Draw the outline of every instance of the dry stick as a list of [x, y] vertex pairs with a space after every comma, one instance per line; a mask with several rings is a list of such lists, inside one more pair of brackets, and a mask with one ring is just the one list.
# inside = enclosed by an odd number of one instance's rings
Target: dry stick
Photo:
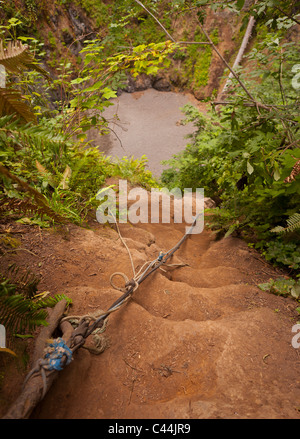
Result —
[[[240, 64], [246, 48], [248, 44], [251, 34], [253, 28], [255, 24], [255, 20], [253, 16], [251, 16], [249, 20], [245, 34], [241, 45], [234, 63], [232, 69], [233, 70]], [[227, 79], [224, 87], [222, 91], [221, 96], [225, 93], [230, 83], [230, 81], [233, 76], [232, 70]]]
[[211, 43], [209, 42], [199, 42], [193, 41], [195, 42], [185, 41], [180, 41], [176, 43], [179, 44], [191, 44], [206, 45], [211, 45]]

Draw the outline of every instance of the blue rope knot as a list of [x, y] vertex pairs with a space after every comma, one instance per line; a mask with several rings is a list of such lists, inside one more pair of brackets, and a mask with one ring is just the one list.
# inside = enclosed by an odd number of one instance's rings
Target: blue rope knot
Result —
[[159, 262], [162, 261], [163, 258], [165, 254], [161, 251], [158, 257], [158, 260]]
[[72, 352], [68, 346], [67, 346], [62, 338], [58, 338], [49, 343], [45, 350], [45, 354], [44, 358], [48, 360], [48, 364], [44, 366], [47, 370], [63, 370], [62, 363], [62, 359], [65, 355], [68, 358], [64, 366], [69, 364], [72, 360]]

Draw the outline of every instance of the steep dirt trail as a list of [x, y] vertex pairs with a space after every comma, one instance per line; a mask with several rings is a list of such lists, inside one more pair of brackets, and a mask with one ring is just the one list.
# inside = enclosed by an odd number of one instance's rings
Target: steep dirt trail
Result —
[[[240, 240], [232, 237], [218, 241], [206, 229], [203, 233], [189, 237], [173, 258], [173, 263], [180, 261], [190, 265], [183, 267], [161, 269], [144, 281], [128, 303], [110, 316], [105, 335], [109, 338], [110, 347], [97, 356], [82, 348], [75, 355], [74, 361], [63, 371], [44, 399], [34, 412], [31, 418], [49, 418], [72, 419], [78, 418], [131, 419], [169, 418], [174, 419], [205, 418], [300, 418], [299, 352], [291, 346], [292, 328], [296, 321], [295, 302], [260, 291], [255, 284], [277, 275]], [[111, 287], [109, 277], [114, 271], [122, 271], [131, 277], [131, 267], [127, 252], [116, 231], [108, 227], [97, 225], [93, 230], [83, 230], [72, 226], [67, 240], [59, 239], [51, 234], [44, 234], [43, 243], [49, 254], [44, 281], [47, 286], [51, 284], [55, 292], [64, 292], [74, 300], [70, 314], [91, 313], [100, 308], [106, 310], [122, 294]], [[183, 226], [171, 224], [151, 224], [134, 226], [128, 223], [121, 226], [121, 232], [131, 252], [136, 266], [157, 257], [159, 251], [167, 251], [182, 237]]]

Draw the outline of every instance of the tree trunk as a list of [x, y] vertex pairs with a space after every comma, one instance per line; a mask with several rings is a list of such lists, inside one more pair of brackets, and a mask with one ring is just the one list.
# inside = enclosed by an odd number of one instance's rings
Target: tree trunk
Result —
[[[33, 410], [41, 400], [44, 386], [44, 383], [40, 374], [31, 377], [22, 390], [19, 396], [2, 419], [28, 419]], [[52, 334], [58, 325], [66, 308], [67, 302], [63, 299], [57, 303], [49, 317], [49, 325], [42, 330], [37, 340], [33, 357], [36, 360], [42, 357], [46, 339], [51, 337]], [[47, 377], [46, 385], [47, 392], [56, 378], [59, 372], [57, 371], [52, 372], [50, 376], [48, 376], [48, 370], [45, 373]], [[67, 340], [73, 330], [72, 326], [69, 324], [63, 327], [63, 338]]]

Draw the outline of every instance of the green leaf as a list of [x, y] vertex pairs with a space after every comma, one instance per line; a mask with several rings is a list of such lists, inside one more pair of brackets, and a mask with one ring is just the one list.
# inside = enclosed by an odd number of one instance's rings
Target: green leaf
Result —
[[300, 296], [300, 285], [294, 285], [291, 289], [291, 293], [292, 297], [296, 298], [297, 300]]
[[25, 335], [21, 334], [14, 334], [14, 338], [15, 337], [23, 339], [33, 338], [35, 337], [31, 334], [23, 334]]
[[86, 81], [92, 78], [89, 76], [87, 76], [83, 78], [77, 78], [71, 81], [72, 86], [73, 85], [76, 85]]
[[280, 173], [278, 169], [277, 168], [274, 172], [274, 175], [273, 176], [275, 181], [278, 181], [280, 178]]
[[237, 9], [240, 10], [242, 9], [245, 3], [245, 0], [237, 0]]
[[247, 161], [247, 172], [251, 175], [253, 173], [254, 169], [250, 163], [251, 162]]
[[258, 287], [263, 291], [268, 291], [270, 287], [270, 284], [268, 283], [261, 283], [263, 284], [259, 284]]
[[89, 87], [84, 90], [86, 92], [90, 92], [100, 90], [103, 85], [103, 82], [101, 81], [97, 81], [96, 83]]
[[117, 96], [116, 91], [110, 89], [110, 88], [107, 87], [102, 90], [102, 94], [103, 98], [107, 99], [114, 98]]

